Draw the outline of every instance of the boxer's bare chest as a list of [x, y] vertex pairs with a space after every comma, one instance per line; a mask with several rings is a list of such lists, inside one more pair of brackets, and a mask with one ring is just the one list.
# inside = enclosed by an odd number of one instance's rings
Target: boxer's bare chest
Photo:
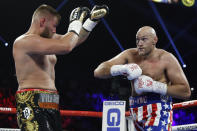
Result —
[[142, 74], [145, 75], [149, 76], [155, 80], [159, 81], [163, 77], [165, 72], [164, 71], [164, 66], [162, 61], [160, 60], [144, 60], [140, 62], [139, 65], [140, 66], [142, 70]]
[[54, 68], [54, 67], [56, 63], [57, 59], [55, 55], [47, 55], [45, 58], [45, 60], [48, 62], [45, 62], [49, 65], [46, 65], [52, 68]]
[[163, 81], [164, 78], [165, 80], [165, 65], [163, 61], [158, 58], [154, 58], [156, 59], [140, 60], [135, 60], [135, 63], [139, 65], [140, 66], [142, 70], [142, 74], [145, 75], [146, 75], [154, 79], [155, 80], [159, 81]]
[[48, 62], [49, 60], [50, 64], [55, 65], [57, 61], [57, 59], [55, 55], [49, 55], [47, 56], [48, 58]]
[[56, 63], [57, 59], [55, 55], [40, 55], [38, 56], [39, 55], [32, 57], [34, 59], [32, 60], [36, 62], [38, 66], [42, 67], [43, 69], [47, 69], [53, 67], [54, 67], [54, 66]]
[[[165, 72], [165, 67], [164, 62], [160, 61], [162, 60], [156, 59], [154, 60], [145, 60], [135, 61], [137, 62], [134, 62], [140, 66], [142, 70], [142, 74], [145, 75], [146, 75], [152, 78], [153, 80], [158, 81], [165, 83], [167, 83], [167, 79], [165, 78], [167, 78]], [[132, 90], [132, 96], [139, 96], [134, 92], [136, 91]], [[132, 87], [133, 89], [133, 86], [131, 82]]]

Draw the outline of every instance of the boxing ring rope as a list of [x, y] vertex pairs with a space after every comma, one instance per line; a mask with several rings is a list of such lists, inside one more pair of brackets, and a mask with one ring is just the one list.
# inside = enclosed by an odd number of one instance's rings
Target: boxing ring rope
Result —
[[[102, 112], [88, 111], [82, 111], [66, 110], [60, 110], [61, 115], [66, 116], [80, 116], [95, 117], [102, 117]], [[189, 101], [178, 103], [173, 104], [173, 109], [187, 108], [190, 107], [197, 106], [197, 100], [192, 100], [194, 101]], [[10, 108], [4, 107], [0, 107], [0, 113], [9, 114], [16, 114], [16, 108]], [[127, 116], [131, 115], [130, 114], [130, 112], [128, 111], [124, 114]]]
[[[90, 111], [84, 111], [68, 110], [60, 110], [61, 115], [64, 116], [79, 116], [84, 117], [82, 116], [87, 117], [97, 117], [101, 118], [102, 116], [102, 112]], [[178, 103], [173, 104], [173, 109], [182, 109], [191, 107], [196, 106], [197, 106], [197, 100], [191, 100], [193, 101], [189, 101]], [[173, 131], [180, 130], [189, 130], [187, 129], [191, 130], [193, 129], [197, 130], [197, 123], [193, 124], [190, 124], [177, 126], [173, 126]], [[0, 113], [5, 114], [16, 114], [16, 108], [0, 107]], [[6, 131], [10, 130], [15, 131], [13, 130], [18, 131], [18, 129], [12, 129], [0, 128], [0, 131]], [[130, 116], [130, 112], [128, 110], [126, 113], [125, 111], [125, 115], [126, 117]]]

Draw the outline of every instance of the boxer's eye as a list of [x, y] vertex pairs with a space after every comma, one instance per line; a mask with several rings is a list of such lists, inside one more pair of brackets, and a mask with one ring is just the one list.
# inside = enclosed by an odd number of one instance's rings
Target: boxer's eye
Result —
[[140, 40], [145, 41], [147, 40], [147, 38], [143, 38]]

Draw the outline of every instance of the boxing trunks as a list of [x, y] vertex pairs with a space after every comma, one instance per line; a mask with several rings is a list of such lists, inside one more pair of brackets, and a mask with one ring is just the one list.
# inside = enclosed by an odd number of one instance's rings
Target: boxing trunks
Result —
[[145, 95], [135, 97], [131, 97], [129, 98], [130, 110], [131, 116], [132, 116], [135, 128], [138, 131], [171, 131], [172, 127], [171, 128], [172, 120], [172, 99], [170, 96], [166, 96], [154, 93], [148, 93]]
[[53, 91], [42, 89], [23, 89], [16, 92], [16, 96], [17, 116], [17, 120], [19, 127], [22, 131], [62, 131], [61, 122], [61, 118], [59, 110], [59, 96], [57, 91]]

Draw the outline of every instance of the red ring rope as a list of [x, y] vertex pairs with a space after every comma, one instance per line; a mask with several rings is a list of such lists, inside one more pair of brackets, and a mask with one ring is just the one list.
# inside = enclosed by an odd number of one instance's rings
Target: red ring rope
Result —
[[173, 104], [173, 109], [185, 108], [190, 107], [197, 106], [197, 100], [193, 100], [191, 101], [190, 101], [178, 103]]
[[[82, 111], [66, 110], [60, 110], [61, 115], [66, 116], [81, 116], [96, 117], [102, 117], [102, 112], [88, 111]], [[197, 106], [197, 100], [192, 100], [194, 101], [190, 101], [179, 103], [177, 103], [173, 104], [173, 109], [185, 108], [190, 107]], [[0, 113], [9, 114], [16, 114], [16, 108], [0, 107]], [[128, 111], [124, 114], [127, 116], [131, 115], [130, 114], [130, 112]]]

